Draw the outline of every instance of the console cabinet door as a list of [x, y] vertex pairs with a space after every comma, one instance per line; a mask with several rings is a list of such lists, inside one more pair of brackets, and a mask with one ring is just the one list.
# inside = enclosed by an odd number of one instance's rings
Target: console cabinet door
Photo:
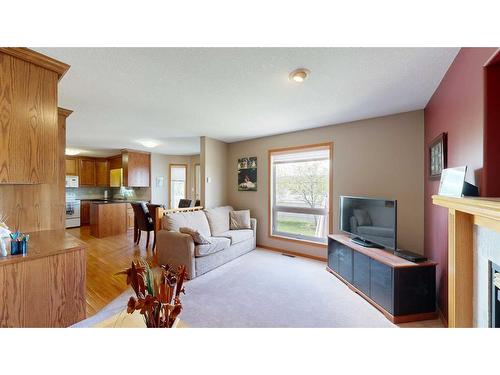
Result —
[[393, 314], [394, 309], [393, 306], [393, 271], [391, 267], [374, 260], [370, 258], [370, 298], [390, 313]]
[[354, 251], [353, 258], [353, 285], [365, 294], [365, 295], [370, 296], [370, 258], [363, 254]]
[[338, 272], [338, 262], [339, 258], [338, 253], [339, 244], [335, 241], [330, 238], [328, 240], [328, 267], [332, 270], [336, 272]]
[[339, 249], [339, 273], [347, 282], [352, 282], [352, 271], [353, 262], [352, 264], [353, 255], [353, 251], [346, 246], [342, 245]]

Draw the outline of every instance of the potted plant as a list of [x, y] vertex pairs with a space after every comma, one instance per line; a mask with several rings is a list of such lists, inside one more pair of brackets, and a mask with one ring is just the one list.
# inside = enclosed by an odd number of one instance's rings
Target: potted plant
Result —
[[131, 296], [127, 305], [127, 312], [131, 314], [138, 310], [143, 316], [146, 327], [151, 328], [174, 328], [178, 323], [178, 317], [182, 309], [180, 298], [181, 293], [185, 293], [183, 284], [187, 276], [186, 267], [181, 266], [175, 271], [168, 265], [153, 270], [146, 261], [141, 260], [136, 263], [133, 261], [130, 268], [117, 274], [127, 274], [127, 284], [132, 286], [137, 297]]

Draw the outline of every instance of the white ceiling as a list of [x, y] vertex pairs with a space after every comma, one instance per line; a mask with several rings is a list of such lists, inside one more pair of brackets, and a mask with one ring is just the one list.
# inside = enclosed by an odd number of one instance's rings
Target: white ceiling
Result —
[[[67, 145], [77, 148], [99, 150], [106, 155], [125, 147], [169, 154], [195, 154], [199, 152], [199, 136], [207, 136], [229, 142], [419, 109], [425, 106], [458, 52], [459, 48], [34, 48], [40, 52], [70, 64], [71, 68], [60, 82], [59, 105], [75, 111], [68, 120]], [[309, 78], [301, 84], [290, 81], [287, 76], [293, 69], [304, 67], [311, 71]], [[147, 149], [136, 142], [142, 139], [155, 140], [161, 144], [153, 149]]]

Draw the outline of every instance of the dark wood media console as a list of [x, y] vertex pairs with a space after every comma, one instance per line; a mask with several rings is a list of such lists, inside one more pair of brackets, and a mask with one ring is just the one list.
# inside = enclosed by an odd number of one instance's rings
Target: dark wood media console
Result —
[[390, 251], [372, 248], [367, 248], [353, 243], [347, 235], [329, 235], [328, 242], [328, 263], [327, 270], [337, 277], [383, 313], [390, 320], [395, 324], [413, 321], [433, 319], [437, 317], [436, 306], [436, 284], [435, 277], [436, 263], [432, 261], [414, 263], [396, 256]]

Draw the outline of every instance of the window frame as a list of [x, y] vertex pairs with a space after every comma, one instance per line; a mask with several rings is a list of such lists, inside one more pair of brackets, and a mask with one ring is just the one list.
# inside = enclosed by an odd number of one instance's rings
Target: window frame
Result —
[[188, 174], [188, 164], [169, 164], [169, 174], [168, 195], [168, 204], [171, 209], [174, 208], [178, 208], [176, 207], [171, 207], [172, 205], [172, 200], [171, 202], [172, 196], [172, 168], [179, 167], [184, 167], [185, 171], [184, 198], [182, 199], [187, 199], [187, 194]]
[[[274, 170], [272, 163], [272, 156], [276, 154], [311, 149], [327, 149], [329, 152], [328, 200], [328, 205], [326, 214], [328, 221], [328, 234], [333, 233], [333, 146], [333, 142], [326, 142], [324, 143], [312, 144], [272, 149], [268, 149], [268, 225], [268, 237], [272, 239], [276, 239], [319, 247], [323, 248], [327, 247], [327, 242], [318, 242], [313, 239], [295, 238], [286, 235], [273, 233], [274, 212], [273, 207], [273, 199], [275, 195]], [[305, 213], [304, 210], [311, 214], [319, 213], [323, 214], [323, 209], [305, 207], [300, 209], [300, 213]], [[293, 212], [298, 211], [295, 207], [282, 207], [281, 213], [283, 211]]]

